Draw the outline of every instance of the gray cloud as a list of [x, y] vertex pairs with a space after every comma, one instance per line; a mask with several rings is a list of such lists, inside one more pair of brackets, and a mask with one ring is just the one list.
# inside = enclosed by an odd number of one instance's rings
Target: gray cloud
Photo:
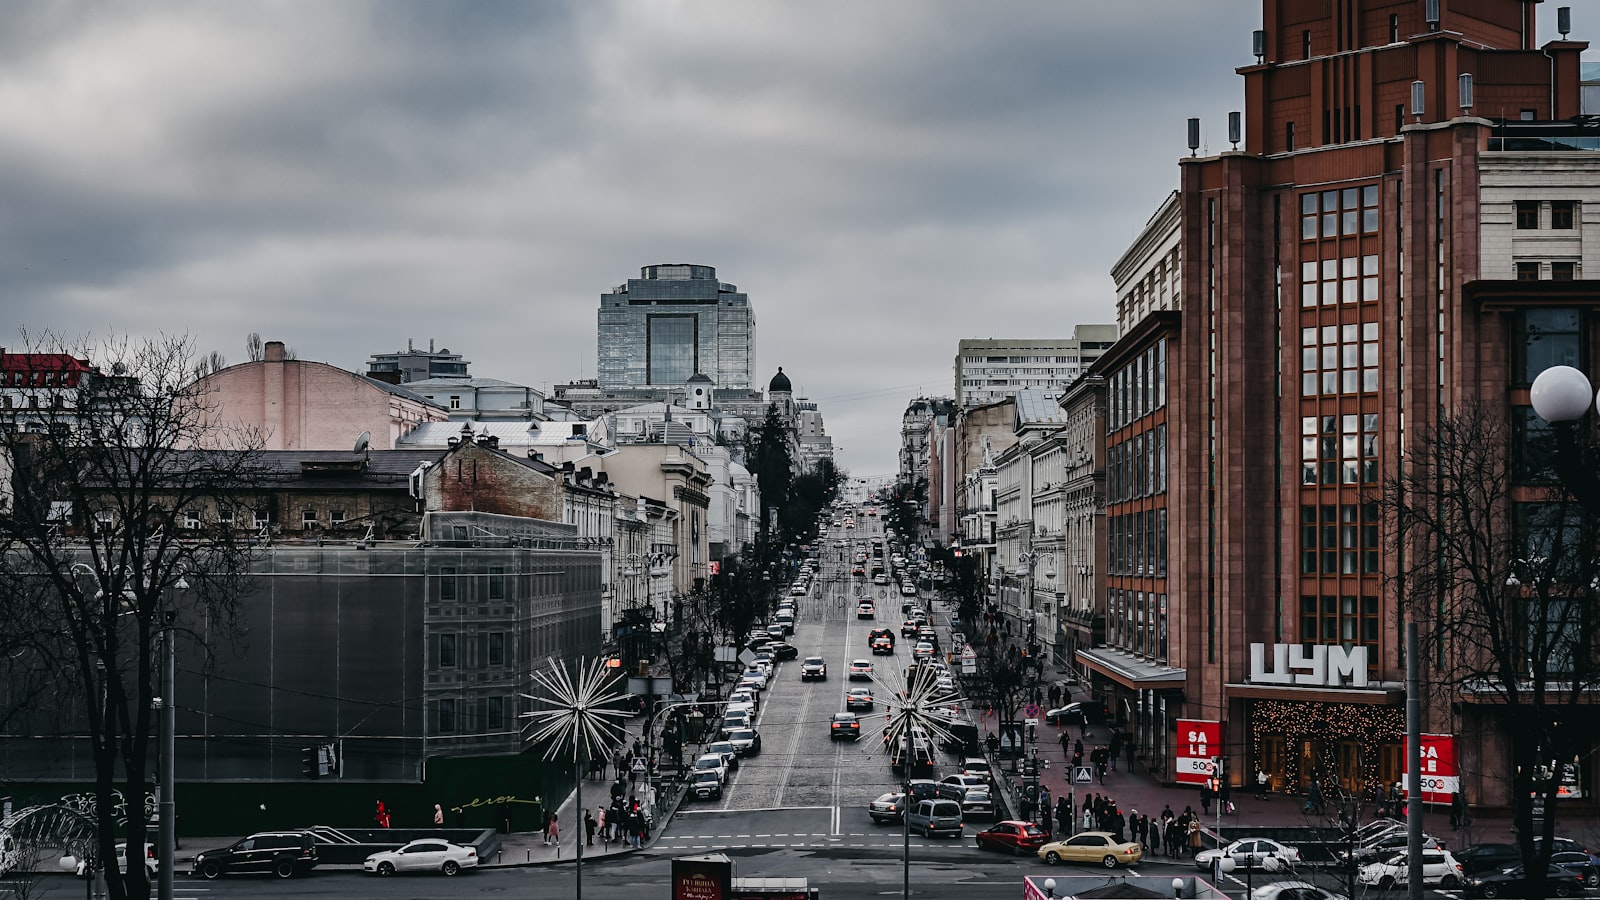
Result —
[[713, 265], [753, 297], [763, 375], [781, 364], [823, 409], [847, 467], [863, 475], [893, 470], [900, 412], [915, 393], [950, 394], [956, 341], [964, 336], [1067, 335], [1077, 322], [1110, 321], [1114, 304], [1108, 270], [1176, 180], [1185, 116], [1202, 115], [1214, 149], [1228, 109], [1237, 109], [1256, 4], [1156, 0], [1100, 5], [1042, 0], [825, 0], [765, 4], [738, 0], [518, 2], [35, 2], [11, 4], [0, 50], [0, 290], [12, 321], [35, 331], [193, 331], [199, 344], [239, 360], [246, 332], [287, 341], [304, 356], [358, 369], [369, 354], [432, 338], [468, 356], [476, 373], [541, 386], [593, 374], [597, 296], [652, 262], [689, 261]]

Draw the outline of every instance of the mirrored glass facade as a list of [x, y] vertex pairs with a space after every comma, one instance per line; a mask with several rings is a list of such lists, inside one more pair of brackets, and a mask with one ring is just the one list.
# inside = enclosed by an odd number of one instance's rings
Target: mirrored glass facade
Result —
[[747, 295], [738, 292], [735, 285], [719, 282], [712, 266], [677, 264], [643, 267], [640, 278], [630, 280], [602, 296], [598, 317], [597, 380], [601, 390], [682, 385], [692, 374], [708, 375], [720, 389], [751, 389], [754, 364], [754, 321]]

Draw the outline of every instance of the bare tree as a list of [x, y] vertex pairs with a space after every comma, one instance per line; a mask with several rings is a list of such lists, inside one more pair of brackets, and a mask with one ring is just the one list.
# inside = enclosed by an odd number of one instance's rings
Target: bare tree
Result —
[[[65, 745], [86, 747], [93, 761], [99, 859], [115, 859], [117, 791], [129, 799], [123, 831], [129, 859], [144, 859], [148, 815], [145, 803], [153, 777], [159, 646], [165, 632], [202, 646], [201, 623], [212, 636], [234, 634], [236, 600], [245, 587], [254, 552], [246, 531], [232, 527], [233, 501], [259, 482], [258, 435], [237, 433], [229, 450], [192, 451], [205, 434], [207, 446], [219, 445], [211, 397], [189, 381], [196, 367], [192, 342], [182, 337], [70, 343], [48, 335], [28, 345], [40, 389], [26, 409], [0, 411], [0, 454], [12, 467], [10, 500], [0, 517], [0, 644], [14, 647], [13, 666], [28, 666], [58, 691], [32, 694], [34, 717], [66, 722]], [[112, 900], [148, 896], [149, 886], [142, 866], [109, 881]], [[9, 705], [15, 685], [0, 686], [0, 706]]]
[[1536, 431], [1515, 444], [1504, 420], [1478, 405], [1445, 412], [1415, 440], [1401, 474], [1383, 484], [1381, 502], [1392, 529], [1392, 554], [1399, 566], [1391, 587], [1399, 593], [1401, 614], [1419, 622], [1424, 669], [1432, 672], [1446, 706], [1483, 719], [1484, 731], [1497, 736], [1507, 764], [1503, 766], [1518, 844], [1533, 883], [1530, 896], [1543, 896], [1543, 877], [1551, 850], [1563, 773], [1575, 753], [1560, 725], [1589, 720], [1587, 701], [1596, 688], [1597, 555], [1596, 511], [1576, 502], [1551, 478], [1550, 445]]
[[199, 380], [222, 370], [227, 367], [226, 359], [219, 351], [212, 351], [199, 359], [193, 368], [193, 380]]
[[250, 332], [245, 339], [246, 346], [247, 360], [253, 362], [258, 362], [264, 359], [264, 344], [258, 332]]

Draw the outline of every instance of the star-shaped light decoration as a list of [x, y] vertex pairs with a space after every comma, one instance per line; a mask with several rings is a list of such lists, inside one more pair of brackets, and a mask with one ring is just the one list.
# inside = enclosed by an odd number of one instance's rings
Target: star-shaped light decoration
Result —
[[538, 694], [522, 696], [549, 708], [520, 714], [529, 721], [523, 726], [526, 740], [548, 744], [544, 756], [548, 761], [568, 750], [576, 761], [609, 757], [610, 748], [622, 745], [625, 732], [621, 722], [632, 714], [621, 707], [625, 696], [613, 689], [615, 679], [602, 659], [576, 660], [577, 679], [573, 679], [561, 662], [552, 658], [544, 669], [533, 675], [534, 685], [542, 690]]
[[938, 669], [931, 665], [917, 665], [910, 678], [901, 678], [892, 669], [874, 673], [873, 681], [887, 691], [885, 719], [883, 726], [877, 732], [885, 748], [904, 748], [908, 729], [916, 742], [954, 743], [958, 741], [951, 728], [966, 700], [957, 690], [938, 686]]

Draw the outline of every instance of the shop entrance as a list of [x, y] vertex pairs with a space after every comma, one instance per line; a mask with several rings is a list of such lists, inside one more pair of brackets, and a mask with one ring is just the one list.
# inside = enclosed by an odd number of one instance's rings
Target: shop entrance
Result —
[[1262, 738], [1260, 770], [1269, 776], [1269, 790], [1276, 792], [1284, 788], [1286, 781], [1286, 742], [1282, 735], [1267, 735]]

